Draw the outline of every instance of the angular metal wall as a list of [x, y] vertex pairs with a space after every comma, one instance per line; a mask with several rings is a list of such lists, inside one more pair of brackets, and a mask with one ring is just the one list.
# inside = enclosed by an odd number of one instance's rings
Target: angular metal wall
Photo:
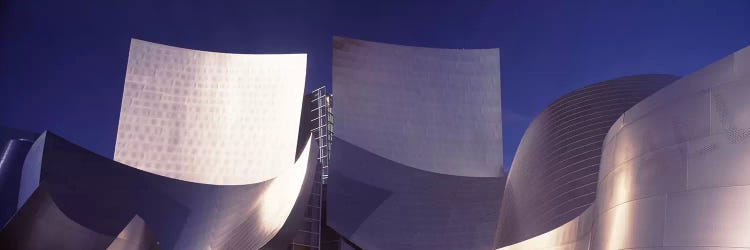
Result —
[[502, 205], [498, 238], [498, 246], [507, 246], [534, 237], [564, 224], [578, 216], [595, 200], [598, 174], [602, 151], [602, 143], [609, 129], [623, 112], [645, 98], [678, 78], [671, 75], [634, 75], [592, 84], [569, 93], [552, 103], [534, 119], [526, 131], [517, 151], [509, 174]]
[[233, 54], [199, 51], [168, 46], [132, 39], [131, 43], [115, 151], [115, 160], [146, 171], [177, 179], [206, 184], [235, 185], [259, 183], [276, 177], [294, 163], [295, 145], [305, 81], [306, 54], [269, 54], [263, 55]]
[[497, 49], [465, 50], [422, 48], [386, 44], [336, 37], [334, 41], [333, 70], [333, 91], [336, 110], [336, 131], [327, 187], [327, 221], [330, 227], [363, 249], [489, 249], [493, 247], [503, 185], [500, 115], [500, 92], [499, 53]]
[[714, 63], [671, 84], [642, 101], [624, 113], [611, 128], [605, 139], [598, 180], [597, 197], [594, 205], [573, 221], [542, 235], [503, 249], [739, 249], [750, 248], [750, 152], [750, 99], [746, 97], [750, 92], [750, 46]]

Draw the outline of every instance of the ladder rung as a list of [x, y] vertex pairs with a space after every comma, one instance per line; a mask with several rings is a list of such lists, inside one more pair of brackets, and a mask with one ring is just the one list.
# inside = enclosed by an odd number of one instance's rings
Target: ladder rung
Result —
[[316, 98], [311, 101], [314, 102], [323, 98], [327, 96], [324, 94], [322, 95], [320, 95]]
[[313, 92], [318, 91], [322, 89], [325, 89], [326, 87], [327, 86], [322, 86], [318, 88], [317, 87], [314, 91], [313, 89]]
[[303, 246], [311, 248], [318, 249], [318, 248], [319, 247], [310, 245], [299, 243], [294, 243], [293, 241], [292, 245]]
[[309, 121], [315, 121], [322, 118], [326, 117], [326, 115], [324, 114], [321, 116], [319, 116]]
[[314, 112], [321, 109], [321, 108], [325, 108], [327, 106], [320, 106], [318, 107], [317, 107], [311, 110], [311, 112]]
[[316, 234], [316, 235], [320, 233], [318, 232], [314, 232], [300, 229], [298, 230], [296, 231], [298, 231], [310, 234]]

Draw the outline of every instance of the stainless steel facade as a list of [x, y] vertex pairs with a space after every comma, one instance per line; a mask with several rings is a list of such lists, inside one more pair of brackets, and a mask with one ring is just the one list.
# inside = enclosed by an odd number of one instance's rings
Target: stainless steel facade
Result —
[[500, 115], [500, 94], [499, 51], [495, 49], [465, 50], [422, 48], [387, 44], [336, 37], [333, 44], [333, 89], [336, 112], [336, 129], [327, 189], [327, 224], [354, 244], [363, 249], [489, 249], [493, 247], [503, 185]]
[[[49, 132], [42, 134], [24, 153], [20, 174], [12, 176], [18, 183], [16, 213], [0, 231], [0, 249], [117, 249], [148, 248], [158, 245], [158, 249], [287, 249], [300, 228], [320, 227], [320, 222], [311, 222], [303, 217], [310, 212], [310, 203], [320, 203], [320, 171], [316, 139], [311, 136], [310, 101], [303, 101], [305, 66], [305, 55], [244, 55], [197, 51], [132, 40], [125, 83], [115, 156], [117, 162], [95, 154]], [[311, 237], [303, 243], [318, 245], [317, 238]], [[310, 193], [316, 187], [317, 197]]]
[[611, 126], [620, 115], [637, 103], [678, 78], [670, 75], [634, 75], [592, 84], [572, 92], [553, 102], [534, 119], [526, 131], [517, 151], [509, 174], [502, 205], [498, 238], [498, 246], [507, 246], [533, 237], [560, 226], [578, 216], [592, 204], [596, 196], [597, 180], [602, 151], [602, 143]]
[[750, 249], [750, 157], [750, 97], [750, 46], [678, 80], [640, 102], [619, 117], [605, 138], [598, 179], [596, 202], [578, 217], [562, 226], [541, 235], [502, 249]]
[[[642, 75], [620, 78], [585, 87], [557, 100], [535, 119], [525, 135], [507, 183], [502, 175], [499, 57], [497, 50], [449, 50], [382, 44], [338, 37], [334, 39], [333, 75], [338, 113], [327, 195], [328, 224], [345, 238], [342, 249], [488, 249], [637, 249], [750, 249], [750, 46], [683, 78], [666, 75]], [[194, 120], [208, 117], [224, 100], [251, 96], [220, 98], [221, 91], [201, 89], [221, 65], [234, 69], [232, 55], [216, 61], [213, 53], [193, 63], [204, 51], [185, 57], [186, 66], [170, 65], [165, 72], [149, 71], [155, 63], [183, 50], [145, 43], [145, 52], [130, 55], [138, 59], [151, 52], [164, 57], [133, 64], [123, 104], [124, 120], [118, 133], [119, 160], [138, 162], [138, 168], [101, 157], [47, 131], [30, 146], [11, 141], [0, 161], [0, 186], [18, 187], [17, 211], [0, 232], [0, 248], [19, 249], [283, 249], [306, 226], [321, 226], [302, 217], [315, 211], [314, 182], [321, 182], [315, 142], [310, 133], [312, 119], [304, 114], [277, 114], [298, 105], [280, 96], [289, 105], [278, 111], [258, 110], [268, 124], [237, 124], [224, 120]], [[213, 141], [210, 132], [185, 141], [179, 136], [201, 127], [228, 129], [222, 133], [248, 129], [255, 132], [237, 138], [247, 139], [260, 131], [285, 135], [257, 137], [288, 140], [288, 125], [272, 126], [296, 115], [297, 146], [290, 149], [287, 141], [272, 145], [274, 161], [258, 161], [256, 165], [235, 164], [247, 160], [230, 157], [237, 149], [226, 136]], [[172, 112], [164, 99], [189, 102]], [[250, 156], [270, 153], [253, 144]], [[215, 162], [222, 162], [219, 175], [211, 172]], [[170, 149], [158, 143], [176, 138]], [[208, 72], [195, 75], [178, 73], [184, 68], [189, 72]], [[153, 153], [177, 151], [160, 158]], [[189, 68], [204, 62], [212, 66]], [[216, 146], [229, 151], [216, 153]], [[209, 158], [191, 157], [205, 153]]]

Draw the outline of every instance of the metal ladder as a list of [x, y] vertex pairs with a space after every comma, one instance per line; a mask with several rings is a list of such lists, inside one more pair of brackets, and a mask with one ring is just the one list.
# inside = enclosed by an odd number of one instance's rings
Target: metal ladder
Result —
[[312, 131], [313, 135], [318, 142], [319, 154], [319, 160], [321, 164], [322, 171], [322, 175], [321, 177], [322, 183], [326, 183], [328, 176], [328, 169], [330, 157], [333, 131], [332, 96], [327, 94], [325, 85], [313, 91], [313, 107], [312, 111], [316, 117], [312, 121], [317, 123], [317, 127], [313, 128]]
[[322, 227], [323, 185], [326, 181], [328, 177], [328, 167], [331, 150], [333, 123], [331, 96], [327, 94], [325, 86], [315, 89], [312, 93], [312, 107], [311, 111], [314, 118], [310, 121], [317, 125], [311, 129], [312, 137], [317, 141], [319, 153], [318, 159], [319, 163], [314, 171], [316, 171], [310, 196], [305, 212], [305, 226], [297, 230], [297, 234], [290, 246], [292, 250], [301, 249], [320, 249]]

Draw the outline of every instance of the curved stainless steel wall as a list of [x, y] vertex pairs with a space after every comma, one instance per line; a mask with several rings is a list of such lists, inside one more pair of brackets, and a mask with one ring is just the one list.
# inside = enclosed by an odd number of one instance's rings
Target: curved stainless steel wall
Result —
[[610, 127], [623, 112], [659, 89], [679, 78], [671, 75], [637, 75], [623, 77], [589, 85], [565, 95], [551, 104], [534, 119], [526, 131], [517, 151], [509, 174], [502, 205], [498, 238], [498, 246], [507, 246], [530, 238], [560, 226], [578, 216], [594, 201], [603, 141]]
[[611, 128], [605, 139], [598, 180], [597, 197], [594, 205], [573, 221], [539, 236], [503, 249], [741, 249], [750, 248], [750, 154], [750, 92], [750, 46], [678, 80], [652, 95], [625, 112]]
[[330, 227], [363, 249], [492, 249], [503, 185], [501, 147], [499, 53], [497, 49], [465, 50], [422, 48], [377, 43], [337, 37], [334, 41], [333, 70], [333, 89], [336, 112], [336, 131], [327, 189], [327, 220]]
[[[11, 220], [0, 232], [0, 245], [15, 249], [104, 249], [114, 240], [135, 216], [139, 216], [154, 234], [161, 249], [259, 249], [272, 240], [289, 220], [295, 220], [293, 211], [305, 206], [304, 200], [299, 199], [309, 193], [314, 177], [317, 153], [314, 142], [308, 137], [304, 151], [295, 164], [276, 178], [260, 183], [244, 185], [215, 185], [194, 183], [161, 176], [133, 168], [102, 157], [67, 141], [49, 132], [45, 132], [31, 147], [42, 150], [32, 150], [28, 155], [39, 159], [36, 173], [40, 173], [38, 186]], [[31, 166], [24, 165], [24, 172]]]
[[305, 82], [306, 54], [234, 54], [200, 51], [169, 46], [133, 39], [130, 46], [114, 159], [134, 167], [168, 177], [199, 183], [223, 185], [237, 185], [257, 183], [272, 179], [294, 164], [296, 140]]
[[643, 247], [689, 247], [706, 246], [730, 248], [750, 248], [750, 161], [750, 60], [750, 48], [746, 48], [679, 80], [641, 102], [626, 112], [610, 132], [605, 143], [599, 180], [596, 233], [592, 241], [592, 249], [605, 249]]

